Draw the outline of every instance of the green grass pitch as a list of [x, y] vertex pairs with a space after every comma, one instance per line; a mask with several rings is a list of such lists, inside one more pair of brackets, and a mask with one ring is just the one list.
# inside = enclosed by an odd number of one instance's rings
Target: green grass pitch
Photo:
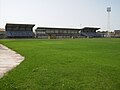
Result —
[[11, 71], [7, 73], [4, 77], [0, 79], [0, 90], [120, 90], [120, 39], [113, 39], [108, 38], [104, 39], [70, 39], [58, 40], [60, 39], [52, 40], [43, 40], [35, 39], [27, 40], [20, 39], [22, 40], [0, 40], [0, 43], [5, 45], [21, 54], [21, 55], [25, 56], [25, 60], [18, 66]]

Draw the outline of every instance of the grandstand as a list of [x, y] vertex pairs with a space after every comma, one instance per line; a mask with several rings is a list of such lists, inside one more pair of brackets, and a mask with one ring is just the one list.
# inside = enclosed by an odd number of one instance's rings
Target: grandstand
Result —
[[[75, 28], [61, 28], [45, 27], [37, 27], [36, 31], [35, 29], [36, 37], [37, 38], [52, 39], [67, 38], [74, 38], [87, 37], [92, 38], [97, 37], [101, 37], [101, 35], [95, 31], [99, 30], [97, 29], [101, 29], [99, 28], [87, 27], [81, 28], [83, 29]], [[35, 36], [35, 34], [33, 32], [33, 27], [36, 25], [32, 24], [15, 24], [7, 23], [5, 27], [6, 33], [6, 37], [9, 38], [34, 38]]]
[[11, 38], [33, 38], [34, 37], [33, 28], [35, 25], [33, 24], [15, 24], [7, 23], [5, 27], [6, 33], [6, 37]]
[[100, 29], [100, 28], [87, 27], [85, 27], [81, 29], [80, 34], [81, 37], [87, 37], [91, 38], [96, 37], [101, 37], [101, 35], [96, 32], [96, 31]]
[[46, 38], [53, 39], [66, 38], [79, 38], [80, 37], [79, 33], [80, 29], [77, 29], [73, 28], [75, 29], [71, 28], [57, 28], [43, 27], [39, 27], [35, 30], [36, 34], [36, 38], [44, 38], [48, 39]]

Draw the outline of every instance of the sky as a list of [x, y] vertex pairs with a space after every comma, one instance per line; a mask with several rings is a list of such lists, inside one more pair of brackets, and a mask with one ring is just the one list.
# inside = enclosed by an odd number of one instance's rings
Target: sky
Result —
[[104, 30], [104, 32], [107, 28], [107, 18], [108, 14], [106, 8], [110, 6], [112, 10], [110, 13], [110, 31], [118, 29], [120, 30], [120, 0], [0, 0], [0, 28], [4, 28], [6, 23], [15, 23], [32, 24], [36, 24], [36, 28], [37, 26], [42, 27], [56, 27], [73, 28], [92, 27], [97, 27], [102, 28], [99, 30]]

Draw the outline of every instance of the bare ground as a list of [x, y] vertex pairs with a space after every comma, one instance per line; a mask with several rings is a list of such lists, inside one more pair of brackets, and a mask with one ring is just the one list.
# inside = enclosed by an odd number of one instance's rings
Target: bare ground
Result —
[[18, 65], [24, 60], [24, 57], [12, 50], [1, 44], [0, 45], [0, 78], [4, 76], [4, 74]]

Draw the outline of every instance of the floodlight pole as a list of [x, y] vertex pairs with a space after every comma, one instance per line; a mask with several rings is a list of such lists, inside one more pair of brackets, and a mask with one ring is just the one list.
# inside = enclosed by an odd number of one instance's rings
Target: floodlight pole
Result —
[[111, 7], [107, 7], [108, 16], [107, 25], [107, 37], [111, 37], [110, 32], [110, 17]]

